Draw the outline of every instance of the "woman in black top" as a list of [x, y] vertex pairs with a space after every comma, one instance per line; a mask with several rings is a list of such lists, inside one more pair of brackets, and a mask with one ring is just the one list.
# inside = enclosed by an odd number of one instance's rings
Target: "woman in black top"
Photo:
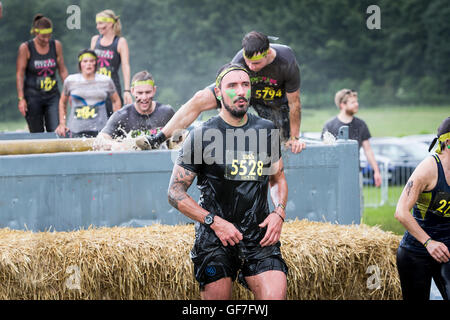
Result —
[[[129, 50], [127, 42], [125, 38], [121, 36], [121, 23], [118, 16], [111, 10], [104, 10], [96, 15], [96, 20], [97, 28], [100, 34], [92, 37], [90, 46], [96, 53], [99, 59], [99, 63], [97, 73], [103, 74], [112, 78], [123, 105], [131, 104], [133, 102], [130, 90], [130, 77]], [[120, 79], [118, 71], [122, 64], [122, 72], [124, 83], [124, 94], [122, 99]], [[108, 98], [106, 105], [109, 117], [112, 113], [111, 103]]]
[[29, 129], [31, 133], [44, 131], [51, 132], [55, 130], [59, 123], [58, 104], [60, 95], [57, 83], [56, 74], [56, 68], [63, 82], [69, 74], [64, 63], [61, 43], [57, 40], [52, 39], [52, 22], [41, 14], [37, 14], [33, 20], [31, 32], [35, 37], [31, 40], [25, 42], [20, 45], [17, 59], [16, 82], [18, 97], [18, 108], [21, 113], [26, 119]]

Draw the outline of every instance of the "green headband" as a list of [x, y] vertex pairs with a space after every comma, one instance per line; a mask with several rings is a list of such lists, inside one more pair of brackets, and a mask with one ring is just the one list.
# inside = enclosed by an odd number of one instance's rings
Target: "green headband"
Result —
[[218, 76], [216, 79], [216, 86], [218, 89], [224, 76], [228, 73], [232, 71], [239, 70], [246, 72], [248, 75], [248, 71], [245, 69], [241, 67], [236, 66], [232, 66], [232, 67], [224, 69]]
[[[444, 142], [448, 139], [450, 139], [450, 132], [447, 133], [442, 135], [436, 140], [440, 142]], [[435, 151], [436, 153], [440, 154], [442, 150], [441, 149], [441, 145], [439, 142], [438, 145]]]
[[33, 32], [37, 34], [51, 34], [53, 32], [52, 28], [48, 28], [44, 29], [32, 28], [34, 29], [31, 29], [30, 33], [33, 34]]
[[258, 55], [254, 55], [253, 57], [249, 57], [245, 54], [245, 50], [243, 50], [243, 56], [247, 59], [253, 61], [259, 60], [267, 56], [269, 51], [269, 49], [267, 49], [267, 50], [263, 52]]
[[110, 22], [114, 23], [117, 21], [113, 18], [109, 17], [96, 17], [96, 22]]
[[150, 79], [147, 80], [135, 81], [134, 81], [131, 86], [133, 88], [140, 85], [149, 85], [154, 86], [154, 81]]
[[86, 53], [82, 54], [79, 58], [79, 62], [80, 62], [86, 57], [94, 58], [95, 60], [97, 59], [96, 56], [91, 53], [87, 52], [89, 53]]

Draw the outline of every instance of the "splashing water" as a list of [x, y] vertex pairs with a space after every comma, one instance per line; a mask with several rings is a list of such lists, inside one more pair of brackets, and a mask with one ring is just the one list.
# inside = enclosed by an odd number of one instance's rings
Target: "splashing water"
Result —
[[335, 144], [336, 143], [336, 139], [330, 132], [326, 131], [323, 135], [323, 140], [324, 144], [331, 145]]
[[[136, 140], [140, 137], [145, 136], [145, 132], [137, 135], [131, 131], [127, 133], [120, 127], [124, 135], [123, 137], [112, 140], [100, 135], [96, 138], [94, 145], [94, 151], [138, 151], [142, 150], [136, 145]], [[174, 137], [176, 138], [171, 138], [161, 145], [159, 149], [177, 149], [181, 147], [182, 143], [187, 135], [187, 131], [186, 133], [179, 136]]]

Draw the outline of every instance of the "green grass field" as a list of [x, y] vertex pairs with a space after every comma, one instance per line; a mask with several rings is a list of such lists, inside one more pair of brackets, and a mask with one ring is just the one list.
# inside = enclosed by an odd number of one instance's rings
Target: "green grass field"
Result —
[[[411, 107], [391, 106], [372, 108], [365, 108], [361, 105], [359, 111], [356, 115], [366, 122], [373, 137], [394, 136], [401, 137], [401, 136], [417, 134], [432, 134], [436, 132], [437, 128], [444, 118], [450, 115], [450, 106], [428, 107], [423, 106]], [[306, 105], [302, 109], [302, 113], [301, 132], [318, 132], [322, 131], [323, 126], [326, 121], [337, 115], [339, 109], [331, 107], [326, 109], [317, 110], [309, 109]]]
[[[389, 186], [388, 193], [388, 201], [383, 206], [373, 207], [365, 207], [362, 219], [362, 222], [368, 225], [374, 226], [377, 225], [382, 229], [386, 231], [390, 231], [396, 234], [400, 235], [404, 233], [405, 229], [394, 217], [397, 202], [403, 189], [403, 186]], [[378, 188], [365, 186], [363, 189], [364, 198], [367, 203], [373, 199], [381, 199], [380, 195], [379, 197], [380, 189]]]
[[12, 121], [10, 121], [0, 122], [0, 132], [17, 131], [28, 131], [27, 123], [26, 122], [24, 118], [23, 119]]

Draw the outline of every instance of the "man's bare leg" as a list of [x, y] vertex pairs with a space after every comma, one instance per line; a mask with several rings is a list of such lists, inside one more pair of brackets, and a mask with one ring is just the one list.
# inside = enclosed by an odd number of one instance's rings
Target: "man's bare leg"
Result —
[[252, 276], [246, 277], [245, 279], [250, 289], [253, 293], [256, 300], [286, 300], [287, 284], [286, 275], [284, 272], [276, 270], [271, 270]]
[[230, 300], [232, 295], [232, 282], [230, 277], [226, 277], [228, 278], [223, 278], [211, 283], [207, 284], [200, 293], [202, 300]]

